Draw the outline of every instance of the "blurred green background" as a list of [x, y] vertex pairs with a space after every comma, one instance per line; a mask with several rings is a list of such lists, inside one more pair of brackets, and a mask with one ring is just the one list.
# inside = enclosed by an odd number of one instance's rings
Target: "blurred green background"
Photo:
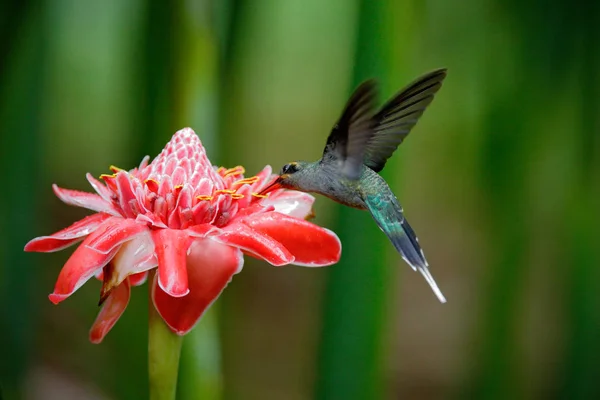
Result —
[[179, 0], [167, 2], [153, 0], [55, 1], [0, 1], [0, 165], [3, 170], [0, 201], [0, 386], [5, 399], [141, 399], [147, 397], [147, 286], [135, 289], [127, 311], [101, 345], [91, 345], [86, 336], [97, 312], [99, 282], [90, 282], [57, 308], [47, 300], [59, 271], [72, 250], [49, 254], [24, 254], [22, 248], [30, 238], [60, 230], [87, 213], [65, 205], [52, 195], [51, 184], [89, 191], [84, 173], [105, 174], [110, 164], [132, 169], [146, 153], [154, 157], [177, 129], [191, 125], [200, 136], [213, 163], [230, 167], [242, 163], [251, 175], [268, 163], [276, 168], [293, 159], [317, 160], [327, 135], [352, 89], [366, 77], [378, 78], [385, 99], [423, 72], [445, 65], [450, 73], [432, 105], [383, 172], [404, 206], [448, 303], [440, 305], [420, 275], [412, 273], [365, 212], [345, 209], [320, 196], [316, 204], [317, 222], [337, 231], [344, 245], [341, 263], [325, 269], [278, 268], [247, 258], [243, 273], [237, 276], [196, 330], [185, 339], [178, 394], [180, 399], [589, 399], [600, 396], [600, 1], [412, 0], [395, 1], [341, 0]]

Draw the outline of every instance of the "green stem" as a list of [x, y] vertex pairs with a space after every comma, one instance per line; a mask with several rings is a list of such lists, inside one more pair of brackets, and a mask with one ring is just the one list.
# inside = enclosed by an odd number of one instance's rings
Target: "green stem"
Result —
[[[149, 299], [149, 325], [148, 352], [149, 382], [150, 400], [166, 400], [175, 399], [176, 393], [179, 363], [183, 337], [172, 332], [164, 322], [153, 305], [150, 292]], [[152, 278], [148, 280], [152, 283]]]

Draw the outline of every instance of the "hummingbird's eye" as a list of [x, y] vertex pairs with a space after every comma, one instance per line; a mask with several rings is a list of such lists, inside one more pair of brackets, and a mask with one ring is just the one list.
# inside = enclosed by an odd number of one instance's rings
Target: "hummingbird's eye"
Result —
[[294, 164], [287, 164], [282, 167], [281, 175], [282, 174], [289, 174], [293, 173], [297, 171], [296, 165]]

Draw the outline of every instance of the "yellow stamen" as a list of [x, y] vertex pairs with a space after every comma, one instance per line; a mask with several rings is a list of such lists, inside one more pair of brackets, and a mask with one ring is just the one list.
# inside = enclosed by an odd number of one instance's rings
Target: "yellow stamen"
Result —
[[226, 172], [226, 168], [225, 168], [221, 166], [216, 170], [217, 175], [218, 174], [220, 174], [224, 172], [225, 170]]
[[236, 185], [253, 184], [259, 181], [259, 177], [258, 176], [254, 176], [252, 177], [241, 179], [233, 183], [232, 185]]
[[231, 175], [240, 175], [245, 173], [245, 171], [244, 167], [240, 166], [236, 166], [236, 167], [228, 169], [224, 172], [223, 177], [227, 177]]
[[113, 165], [112, 165], [108, 168], [115, 173], [116, 173], [120, 171], [124, 171], [124, 169], [117, 167]]
[[216, 195], [217, 194], [231, 194], [229, 195], [236, 193], [236, 190], [228, 189], [223, 189], [219, 190], [217, 190], [213, 193]]
[[101, 179], [107, 180], [105, 179], [109, 178], [111, 179], [116, 177], [116, 175], [114, 174], [101, 174], [100, 176], [100, 180]]
[[195, 198], [202, 201], [209, 201], [213, 199], [213, 196], [207, 195], [200, 195]]
[[234, 193], [232, 194], [231, 195], [232, 199], [240, 199], [244, 198], [244, 195], [239, 193]]
[[251, 195], [259, 198], [267, 198], [268, 196], [268, 194], [265, 195], [257, 193], [251, 193]]

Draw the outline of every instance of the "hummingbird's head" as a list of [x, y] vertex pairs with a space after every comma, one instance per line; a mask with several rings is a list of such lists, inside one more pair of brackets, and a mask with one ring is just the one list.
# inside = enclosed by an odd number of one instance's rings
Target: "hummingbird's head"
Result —
[[291, 162], [283, 166], [276, 180], [261, 192], [263, 195], [278, 188], [281, 188], [301, 190], [306, 186], [305, 181], [308, 176], [308, 171], [307, 167], [309, 163], [300, 161], [295, 162]]
[[283, 166], [279, 174], [278, 183], [283, 187], [290, 189], [294, 189], [298, 187], [299, 181], [304, 174], [302, 172], [304, 169], [304, 163], [300, 162], [291, 162]]

